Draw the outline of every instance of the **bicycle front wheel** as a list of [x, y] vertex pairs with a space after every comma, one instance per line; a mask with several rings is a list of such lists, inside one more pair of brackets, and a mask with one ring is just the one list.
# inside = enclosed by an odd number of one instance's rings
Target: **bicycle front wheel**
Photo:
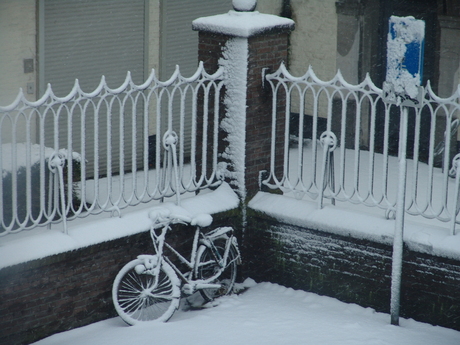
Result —
[[[200, 293], [207, 302], [211, 301], [218, 297], [232, 293], [237, 273], [237, 268], [238, 252], [234, 245], [230, 243], [230, 246], [227, 261], [220, 275], [208, 283], [217, 284], [221, 284], [221, 288], [208, 288], [200, 290]], [[198, 265], [195, 278], [203, 280], [208, 280], [217, 274], [222, 268], [218, 261], [217, 261], [212, 249], [206, 246], [200, 246], [197, 255], [198, 261]], [[214, 245], [218, 252], [217, 259], [222, 261], [224, 257], [226, 242], [224, 239], [219, 239], [214, 241]]]
[[112, 291], [113, 302], [116, 310], [121, 318], [130, 325], [133, 325], [140, 322], [157, 320], [160, 321], [168, 321], [178, 307], [180, 298], [180, 283], [177, 276], [169, 264], [163, 262], [160, 269], [156, 275], [145, 269], [144, 261], [140, 259], [135, 259], [124, 266], [117, 275], [114, 281]]

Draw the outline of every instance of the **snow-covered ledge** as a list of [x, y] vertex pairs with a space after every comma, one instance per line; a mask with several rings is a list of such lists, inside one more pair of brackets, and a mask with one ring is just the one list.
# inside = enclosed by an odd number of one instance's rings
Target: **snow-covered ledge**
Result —
[[[81, 219], [77, 219], [68, 223], [68, 235], [62, 232], [59, 225], [54, 225], [50, 230], [46, 227], [36, 228], [30, 231], [23, 231], [16, 234], [10, 234], [0, 239], [0, 269], [6, 267], [90, 246], [147, 231], [150, 227], [151, 221], [148, 215], [151, 208], [160, 203], [156, 201], [148, 204], [142, 204], [127, 211], [121, 218], [115, 217], [108, 217], [108, 213]], [[240, 200], [228, 184], [224, 183], [213, 191], [205, 191], [200, 195], [187, 198], [182, 200], [180, 209], [173, 203], [162, 203], [162, 207], [171, 208], [172, 213], [183, 212], [192, 217], [202, 213], [213, 214], [237, 208]]]
[[[332, 233], [343, 236], [348, 236], [359, 239], [365, 239], [385, 244], [392, 245], [394, 233], [394, 220], [387, 220], [380, 209], [358, 205], [340, 204], [340, 206], [327, 205], [322, 209], [317, 209], [317, 203], [305, 200], [299, 200], [288, 196], [259, 192], [249, 203], [250, 208], [268, 215], [283, 223], [320, 231]], [[429, 220], [422, 217], [406, 216], [404, 231], [404, 242], [411, 250], [437, 256], [460, 260], [460, 233], [455, 236], [451, 236], [447, 224], [434, 220]]]

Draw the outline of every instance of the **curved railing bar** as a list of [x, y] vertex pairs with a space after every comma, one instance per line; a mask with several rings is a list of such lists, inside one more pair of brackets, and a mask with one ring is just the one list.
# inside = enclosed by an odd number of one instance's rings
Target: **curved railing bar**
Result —
[[[276, 100], [278, 94], [286, 95], [286, 118], [290, 115], [291, 107], [296, 106], [296, 111], [304, 114], [307, 94], [314, 101], [308, 105], [313, 117], [312, 134], [318, 136], [318, 116], [324, 111], [327, 130], [331, 130], [332, 120], [332, 102], [338, 102], [342, 107], [342, 112], [333, 114], [341, 119], [339, 157], [337, 162], [340, 166], [337, 182], [334, 191], [327, 186], [324, 192], [324, 197], [337, 200], [387, 209], [395, 208], [396, 199], [391, 191], [389, 176], [391, 163], [388, 141], [390, 124], [390, 110], [397, 106], [385, 103], [382, 89], [375, 85], [368, 74], [361, 82], [355, 85], [347, 82], [339, 69], [331, 80], [320, 80], [310, 65], [306, 73], [300, 77], [294, 76], [285, 67], [283, 63], [274, 73], [264, 75], [273, 92], [273, 108], [276, 109]], [[450, 97], [440, 97], [435, 94], [429, 82], [426, 87], [422, 88], [421, 103], [415, 113], [414, 156], [410, 171], [413, 183], [408, 185], [406, 210], [408, 214], [419, 215], [452, 223], [453, 213], [452, 197], [453, 193], [452, 181], [446, 172], [450, 169], [449, 154], [450, 143], [445, 143], [446, 148], [443, 152], [442, 173], [438, 178], [433, 155], [436, 137], [436, 119], [441, 118], [446, 120], [446, 127], [460, 115], [460, 85]], [[311, 143], [311, 160], [306, 167], [303, 161], [308, 158], [302, 152], [303, 140], [303, 116], [299, 116], [298, 158], [295, 158], [298, 165], [293, 168], [298, 172], [291, 176], [292, 172], [288, 165], [287, 156], [289, 152], [287, 144], [289, 134], [285, 134], [283, 146], [285, 158], [282, 174], [276, 175], [274, 158], [275, 146], [273, 128], [269, 177], [262, 182], [270, 188], [280, 188], [286, 192], [291, 192], [299, 196], [306, 194], [314, 199], [318, 198], [317, 160], [315, 156], [320, 153], [313, 136]], [[430, 113], [431, 122], [429, 138], [427, 169], [421, 166], [426, 163], [418, 162], [422, 148], [419, 143], [422, 135], [420, 131], [422, 116], [426, 117], [425, 112]], [[345, 122], [349, 115], [343, 110], [351, 104], [355, 107], [353, 146], [356, 148], [350, 161], [348, 156], [344, 138], [349, 125]], [[375, 160], [377, 143], [373, 135], [377, 128], [377, 114], [381, 106], [384, 115], [382, 128], [385, 141], [382, 147], [381, 162]], [[359, 131], [364, 125], [365, 120], [371, 130], [367, 140], [368, 148], [368, 158], [362, 160], [359, 147], [361, 139]], [[360, 180], [363, 173], [370, 177], [363, 185]], [[353, 167], [351, 174], [344, 171], [351, 163]], [[272, 116], [274, 125], [277, 121], [277, 115], [274, 109]], [[441, 191], [433, 189], [434, 183], [438, 184]], [[291, 104], [291, 97], [295, 97], [297, 104]], [[351, 177], [353, 181], [351, 185], [347, 181]], [[429, 186], [424, 188], [426, 182]]]
[[[156, 199], [160, 200], [180, 193], [191, 192], [221, 183], [221, 172], [217, 173], [219, 164], [217, 152], [219, 108], [217, 104], [224, 85], [224, 68], [220, 67], [214, 74], [208, 74], [201, 61], [196, 71], [189, 77], [182, 76], [178, 66], [167, 81], [159, 81], [153, 68], [146, 80], [140, 85], [135, 84], [129, 71], [120, 86], [116, 88], [109, 88], [104, 75], [95, 89], [90, 92], [83, 92], [77, 78], [68, 94], [63, 97], [57, 97], [49, 83], [46, 88], [42, 97], [35, 101], [27, 100], [22, 88], [11, 105], [0, 107], [0, 127], [10, 126], [15, 133], [20, 124], [25, 123], [28, 128], [26, 132], [30, 142], [31, 122], [37, 119], [37, 140], [42, 143], [51, 138], [53, 150], [60, 151], [59, 147], [66, 146], [72, 151], [82, 151], [81, 174], [82, 180], [80, 194], [84, 201], [74, 205], [71, 201], [73, 189], [70, 183], [66, 188], [65, 209], [58, 205], [59, 197], [54, 193], [45, 192], [44, 177], [47, 169], [43, 167], [48, 157], [40, 150], [39, 171], [42, 181], [40, 187], [40, 211], [32, 216], [30, 195], [26, 200], [27, 216], [24, 218], [14, 211], [11, 220], [2, 219], [1, 236], [42, 225], [60, 223], [64, 211], [67, 220], [84, 217], [108, 211], [116, 212], [118, 216], [123, 208]], [[165, 120], [171, 130], [176, 124], [172, 124], [172, 118], [179, 114], [171, 113], [172, 99], [177, 98], [180, 102], [178, 129], [181, 137], [185, 135], [185, 116], [191, 114], [196, 122], [198, 104], [196, 98], [201, 91], [207, 97], [214, 93], [214, 127], [209, 133], [212, 144], [209, 169], [196, 176], [196, 158], [193, 154], [193, 165], [190, 172], [185, 175], [184, 139], [190, 140], [190, 138], [181, 138], [177, 146], [177, 160], [176, 169], [180, 176], [179, 180], [167, 179], [171, 184], [162, 188], [159, 184], [164, 168], [161, 164], [161, 134]], [[116, 138], [121, 138], [121, 149], [129, 143], [131, 147], [127, 152], [120, 151], [120, 174], [116, 192], [111, 165], [104, 171], [99, 167], [101, 159], [107, 159], [110, 164], [110, 151], [116, 149], [105, 145]], [[156, 158], [156, 170], [152, 175], [149, 171], [149, 156], [147, 151], [149, 142], [149, 111], [158, 114], [156, 129], [152, 129], [153, 134], [157, 133], [157, 148], [153, 154]], [[84, 136], [87, 129], [94, 131], [95, 148], [96, 152], [94, 171], [88, 171], [89, 163], [85, 161], [89, 147], [84, 140], [78, 144], [72, 136], [74, 132]], [[119, 122], [121, 127], [119, 132], [102, 141], [98, 131], [110, 129], [114, 119]], [[89, 190], [86, 181], [88, 174], [95, 173], [93, 200], [90, 204], [86, 203]], [[47, 138], [44, 127], [49, 123], [55, 131], [64, 123], [62, 137]], [[76, 171], [73, 163], [69, 163], [68, 177], [73, 179]], [[185, 99], [193, 97], [193, 109], [189, 110], [185, 108]], [[129, 167], [124, 168], [124, 154], [132, 156]], [[135, 173], [129, 182], [124, 182], [127, 172], [126, 168]], [[30, 185], [30, 163], [26, 166], [28, 186]], [[198, 129], [194, 123], [190, 136], [195, 137]], [[170, 105], [169, 110], [160, 103], [167, 98]], [[140, 144], [145, 149], [141, 156], [136, 155]], [[108, 152], [109, 157], [104, 156], [97, 151], [102, 148]], [[99, 175], [107, 173], [107, 182], [103, 182]], [[193, 139], [193, 147], [197, 147], [198, 139]], [[89, 112], [94, 113], [94, 118], [89, 118]], [[150, 106], [156, 103], [156, 110]], [[128, 115], [124, 119], [123, 111]], [[169, 112], [169, 116], [161, 117]], [[50, 209], [45, 209], [48, 203]], [[138, 127], [142, 123], [144, 128]]]

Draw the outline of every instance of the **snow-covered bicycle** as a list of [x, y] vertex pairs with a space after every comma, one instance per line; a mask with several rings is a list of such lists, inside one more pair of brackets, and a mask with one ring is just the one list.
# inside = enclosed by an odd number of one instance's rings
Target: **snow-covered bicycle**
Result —
[[[192, 218], [179, 213], [174, 215], [168, 208], [156, 208], [149, 213], [152, 223], [150, 233], [155, 251], [155, 255], [141, 255], [124, 266], [117, 275], [113, 283], [112, 294], [114, 306], [120, 316], [126, 323], [133, 325], [140, 322], [153, 320], [166, 321], [173, 315], [179, 305], [181, 294], [191, 295], [198, 290], [206, 301], [232, 293], [237, 273], [237, 265], [241, 263], [241, 259], [236, 238], [231, 227], [219, 227], [205, 234], [200, 229], [211, 225], [212, 217], [206, 214], [199, 215]], [[184, 257], [165, 241], [167, 233], [171, 230], [171, 224], [189, 224], [196, 227], [189, 260]], [[165, 247], [178, 258], [181, 263], [186, 267], [185, 272], [181, 271], [163, 252]]]

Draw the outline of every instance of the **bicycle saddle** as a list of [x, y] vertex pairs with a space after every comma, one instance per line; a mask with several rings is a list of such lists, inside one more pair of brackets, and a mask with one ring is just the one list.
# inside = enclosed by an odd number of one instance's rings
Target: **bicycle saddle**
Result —
[[[153, 208], [149, 213], [149, 218], [155, 223], [160, 224], [165, 222], [178, 223], [185, 223], [189, 224], [193, 226], [206, 227], [212, 223], [213, 219], [211, 215], [207, 214], [199, 214], [191, 216], [189, 212], [173, 204], [175, 210], [172, 210], [169, 208], [161, 206]], [[181, 211], [179, 212], [173, 212], [175, 211]]]

